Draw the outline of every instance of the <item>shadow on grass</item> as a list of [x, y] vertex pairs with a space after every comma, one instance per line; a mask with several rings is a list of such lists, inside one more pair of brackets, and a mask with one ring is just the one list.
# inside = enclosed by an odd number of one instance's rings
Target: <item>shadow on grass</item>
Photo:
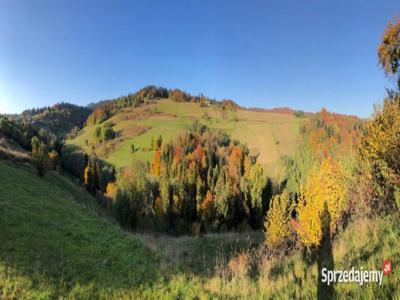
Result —
[[322, 282], [322, 269], [325, 268], [328, 270], [334, 270], [334, 264], [332, 247], [332, 243], [330, 233], [330, 224], [331, 218], [329, 212], [326, 201], [324, 204], [324, 209], [321, 217], [322, 221], [322, 229], [323, 235], [320, 247], [319, 247], [317, 255], [318, 271], [318, 275], [317, 298], [323, 300], [335, 299], [335, 292], [333, 284], [328, 285]]

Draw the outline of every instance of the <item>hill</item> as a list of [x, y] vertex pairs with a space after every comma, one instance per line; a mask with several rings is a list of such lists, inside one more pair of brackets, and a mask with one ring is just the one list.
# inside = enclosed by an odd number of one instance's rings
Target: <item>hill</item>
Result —
[[38, 130], [43, 129], [60, 137], [64, 137], [68, 133], [74, 128], [80, 129], [84, 124], [87, 118], [90, 114], [92, 110], [87, 107], [83, 107], [68, 103], [58, 103], [50, 107], [25, 110], [18, 118], [21, 122], [29, 123]]
[[[149, 100], [138, 107], [126, 107], [106, 120], [116, 133], [117, 138], [98, 144], [95, 137], [96, 128], [101, 125], [95, 124], [85, 126], [77, 137], [67, 140], [67, 144], [83, 150], [89, 153], [94, 149], [97, 155], [118, 167], [126, 166], [134, 159], [146, 161], [152, 161], [154, 153], [150, 148], [151, 141], [161, 135], [164, 141], [168, 141], [176, 137], [190, 127], [194, 120], [198, 120], [203, 124], [213, 129], [222, 129], [236, 139], [243, 143], [247, 143], [252, 155], [258, 155], [258, 160], [266, 170], [267, 175], [276, 179], [281, 179], [283, 171], [280, 159], [283, 155], [290, 155], [294, 153], [298, 129], [306, 120], [306, 118], [299, 118], [291, 114], [274, 113], [261, 111], [253, 111], [239, 108], [231, 109], [224, 109], [219, 105], [215, 105], [209, 102], [205, 104], [186, 102], [178, 102], [166, 98], [155, 100]], [[136, 150], [132, 153], [131, 144]]]

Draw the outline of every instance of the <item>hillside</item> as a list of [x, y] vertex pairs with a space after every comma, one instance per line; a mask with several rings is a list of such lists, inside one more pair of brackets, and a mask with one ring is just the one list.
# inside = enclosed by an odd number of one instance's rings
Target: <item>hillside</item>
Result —
[[[40, 179], [31, 167], [22, 167], [0, 159], [0, 214], [8, 217], [0, 219], [0, 299], [49, 299], [62, 297], [68, 299], [100, 299], [141, 298], [155, 299], [200, 298], [205, 299], [218, 298], [284, 298], [315, 297], [319, 291], [317, 284], [317, 262], [303, 258], [298, 254], [286, 256], [284, 261], [276, 257], [269, 258], [256, 249], [262, 239], [262, 233], [242, 234], [238, 233], [206, 235], [200, 238], [186, 237], [177, 238], [127, 233], [114, 224], [96, 208], [95, 199], [83, 189], [64, 177], [56, 174]], [[397, 246], [400, 229], [394, 216], [369, 220], [355, 220], [333, 243], [333, 257], [336, 269], [364, 266], [373, 269], [380, 268], [383, 260], [389, 258], [395, 267], [400, 263], [400, 252]], [[382, 287], [376, 289], [373, 285], [343, 284], [335, 287], [338, 297], [365, 298], [382, 298], [399, 296], [396, 286], [400, 283], [398, 271], [384, 278]]]
[[[215, 257], [217, 253], [228, 259], [233, 254], [255, 244], [248, 242], [254, 240], [258, 244], [262, 239], [262, 233], [210, 235], [200, 239], [188, 237], [181, 238], [161, 237], [139, 234], [133, 235], [123, 231], [109, 218], [97, 208], [96, 200], [81, 187], [65, 177], [54, 173], [44, 178], [39, 178], [32, 167], [17, 165], [5, 160], [0, 160], [0, 215], [8, 217], [0, 219], [0, 299], [45, 299], [63, 297], [74, 299], [78, 297], [86, 299], [99, 298], [103, 299], [129, 297], [149, 292], [153, 284], [162, 284], [165, 280], [183, 272], [201, 274], [212, 271], [216, 262]], [[178, 258], [175, 253], [180, 253]]]
[[43, 129], [56, 135], [59, 137], [63, 137], [73, 129], [74, 127], [81, 128], [91, 112], [91, 108], [74, 105], [67, 103], [58, 103], [50, 107], [46, 107], [42, 108], [25, 110], [17, 119], [30, 123], [35, 128], [38, 130]]
[[[224, 109], [217, 105], [200, 105], [199, 103], [177, 102], [166, 99], [148, 101], [139, 107], [131, 107], [123, 109], [106, 121], [113, 125], [113, 130], [118, 133], [116, 138], [97, 145], [95, 139], [95, 132], [97, 125], [86, 126], [76, 138], [68, 140], [67, 143], [90, 153], [93, 145], [98, 156], [113, 164], [117, 167], [127, 166], [134, 159], [146, 161], [152, 161], [155, 152], [149, 150], [152, 138], [156, 139], [161, 134], [164, 141], [169, 141], [185, 131], [196, 119], [210, 128], [224, 130], [234, 138], [248, 145], [252, 155], [258, 155], [258, 160], [264, 167], [267, 175], [276, 179], [281, 179], [283, 173], [280, 156], [293, 154], [296, 146], [296, 138], [299, 127], [306, 119], [296, 117], [292, 114], [287, 114], [239, 109], [232, 110]], [[131, 144], [136, 148], [135, 152], [131, 153]]]
[[79, 187], [64, 177], [54, 174], [44, 179], [37, 177], [33, 168], [17, 166], [6, 161], [0, 160], [0, 216], [0, 258], [0, 299], [22, 299], [33, 298], [38, 299], [57, 298], [62, 295], [74, 298], [78, 295], [86, 294], [104, 296], [110, 288], [114, 293], [123, 288], [136, 286], [158, 275], [154, 266], [158, 262], [155, 256], [136, 239], [123, 232], [116, 226], [99, 216], [94, 200], [84, 189]]
[[30, 159], [30, 153], [22, 148], [20, 145], [13, 140], [7, 137], [1, 132], [0, 133], [0, 158], [13, 159], [13, 160], [24, 161], [29, 161]]

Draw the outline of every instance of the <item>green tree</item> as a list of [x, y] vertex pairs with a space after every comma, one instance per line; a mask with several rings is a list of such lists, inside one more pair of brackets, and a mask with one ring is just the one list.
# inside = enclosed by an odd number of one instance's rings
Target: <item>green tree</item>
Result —
[[31, 142], [32, 148], [32, 156], [33, 162], [37, 170], [39, 177], [43, 177], [47, 171], [48, 167], [48, 148], [46, 144], [37, 137], [33, 137]]
[[249, 183], [250, 196], [251, 220], [254, 227], [256, 228], [262, 225], [263, 218], [262, 213], [263, 204], [262, 202], [263, 190], [266, 183], [262, 166], [257, 163], [251, 167], [249, 177], [248, 179]]

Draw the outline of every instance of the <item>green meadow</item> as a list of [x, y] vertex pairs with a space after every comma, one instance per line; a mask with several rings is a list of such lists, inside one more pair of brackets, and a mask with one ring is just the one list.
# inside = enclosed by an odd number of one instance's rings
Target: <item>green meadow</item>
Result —
[[[294, 153], [299, 126], [307, 119], [298, 118], [293, 115], [241, 109], [231, 110], [224, 110], [212, 104], [202, 108], [198, 103], [179, 103], [164, 99], [136, 108], [127, 108], [106, 121], [114, 124], [113, 128], [117, 133], [117, 138], [95, 146], [96, 154], [101, 158], [113, 164], [117, 167], [124, 167], [135, 159], [152, 162], [154, 153], [148, 149], [152, 139], [161, 135], [164, 142], [175, 138], [189, 128], [193, 121], [197, 120], [211, 128], [224, 130], [234, 138], [248, 145], [252, 155], [258, 155], [258, 162], [264, 167], [266, 175], [277, 180], [282, 179], [283, 171], [280, 158], [284, 155], [290, 155]], [[76, 138], [68, 140], [67, 144], [76, 146], [89, 153], [93, 150], [91, 144], [95, 145], [95, 129], [97, 125], [84, 127], [81, 132]], [[131, 152], [131, 145], [135, 146], [135, 153]]]

